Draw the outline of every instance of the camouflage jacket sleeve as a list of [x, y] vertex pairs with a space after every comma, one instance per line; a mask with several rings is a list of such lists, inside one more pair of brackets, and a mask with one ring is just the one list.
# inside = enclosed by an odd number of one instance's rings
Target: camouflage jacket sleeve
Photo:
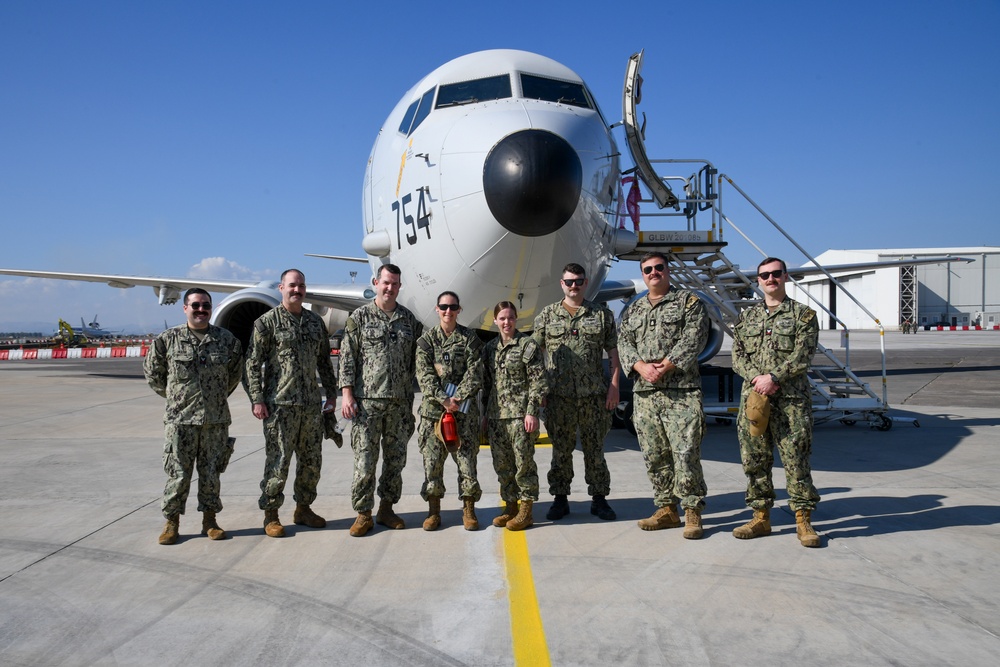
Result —
[[474, 397], [479, 391], [483, 383], [482, 343], [477, 334], [466, 328], [464, 332], [466, 339], [466, 370], [456, 390], [456, 395], [462, 399]]
[[415, 357], [416, 377], [424, 400], [432, 400], [438, 403], [443, 402], [447, 397], [444, 384], [434, 365], [434, 342], [432, 337], [437, 329], [431, 329], [420, 336], [417, 341]]
[[317, 351], [317, 371], [327, 399], [334, 399], [339, 391], [337, 374], [333, 367], [333, 360], [331, 356], [331, 351], [329, 339], [329, 333], [325, 323], [317, 316], [320, 321], [321, 335]]
[[753, 306], [741, 311], [739, 317], [738, 321], [733, 330], [732, 359], [732, 365], [734, 372], [748, 382], [759, 373], [751, 373], [749, 352], [746, 337], [746, 321], [752, 310], [758, 306]]
[[259, 317], [254, 326], [245, 363], [244, 386], [252, 404], [261, 404], [265, 402], [264, 387], [264, 374], [263, 367], [265, 363], [270, 361], [274, 342], [267, 326]]
[[353, 312], [347, 319], [340, 349], [340, 366], [339, 383], [340, 387], [354, 387], [356, 383], [356, 377], [359, 371], [358, 365], [360, 346], [360, 331]]
[[230, 351], [230, 355], [227, 370], [228, 383], [227, 388], [227, 395], [231, 395], [236, 388], [241, 382], [244, 371], [244, 362], [242, 345], [236, 337], [226, 330], [219, 328], [220, 333], [219, 336], [224, 339], [226, 345]]
[[538, 417], [543, 398], [549, 393], [548, 381], [542, 352], [532, 338], [525, 341], [522, 356], [522, 360], [527, 371], [528, 385], [526, 415]]
[[600, 308], [600, 314], [603, 323], [604, 337], [603, 349], [606, 353], [618, 348], [618, 333], [613, 312], [606, 305]]
[[167, 351], [166, 342], [162, 334], [154, 339], [153, 343], [148, 350], [143, 365], [144, 374], [149, 385], [155, 393], [162, 397], [166, 397], [167, 381], [168, 372], [167, 367]]

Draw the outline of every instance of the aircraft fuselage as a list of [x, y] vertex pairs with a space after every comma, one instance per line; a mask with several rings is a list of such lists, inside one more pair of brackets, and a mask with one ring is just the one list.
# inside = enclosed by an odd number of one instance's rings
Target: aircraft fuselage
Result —
[[607, 124], [584, 82], [573, 71], [546, 57], [519, 51], [498, 50], [475, 53], [455, 59], [427, 75], [400, 100], [380, 131], [370, 156], [364, 182], [364, 247], [373, 270], [390, 261], [403, 269], [400, 301], [429, 325], [438, 323], [433, 308], [437, 294], [448, 289], [459, 294], [463, 307], [460, 323], [485, 330], [492, 326], [494, 304], [503, 299], [518, 304], [521, 328], [529, 328], [539, 308], [563, 297], [559, 284], [563, 265], [575, 261], [584, 267], [590, 280], [589, 295], [595, 293], [605, 278], [614, 251], [619, 174], [618, 151]]

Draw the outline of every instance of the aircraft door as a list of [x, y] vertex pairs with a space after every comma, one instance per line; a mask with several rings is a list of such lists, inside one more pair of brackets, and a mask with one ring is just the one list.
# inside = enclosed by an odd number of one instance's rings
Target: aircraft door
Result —
[[638, 175], [650, 191], [659, 208], [674, 207], [678, 206], [678, 199], [667, 184], [657, 175], [646, 153], [644, 142], [644, 122], [642, 128], [638, 124], [636, 106], [640, 103], [642, 79], [640, 75], [642, 63], [643, 51], [630, 56], [627, 69], [623, 93], [623, 119], [628, 147]]

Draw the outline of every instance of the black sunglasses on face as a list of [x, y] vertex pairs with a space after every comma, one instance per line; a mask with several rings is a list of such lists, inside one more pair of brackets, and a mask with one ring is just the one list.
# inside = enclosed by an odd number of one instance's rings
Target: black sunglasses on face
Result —
[[762, 272], [758, 274], [758, 278], [763, 280], [767, 280], [772, 276], [775, 278], [779, 278], [783, 276], [786, 271], [778, 269], [780, 270], [776, 270], [768, 272]]
[[563, 284], [568, 287], [573, 286], [583, 286], [584, 282], [585, 282], [586, 278], [577, 278], [573, 279], [562, 279]]
[[663, 272], [666, 266], [662, 263], [653, 265], [649, 265], [642, 268], [642, 271], [645, 275], [649, 275], [654, 270], [659, 273]]
[[442, 311], [447, 311], [449, 310], [453, 311], [457, 311], [461, 308], [459, 304], [437, 304], [437, 308]]
[[209, 302], [192, 302], [187, 305], [194, 310], [211, 310], [213, 305]]

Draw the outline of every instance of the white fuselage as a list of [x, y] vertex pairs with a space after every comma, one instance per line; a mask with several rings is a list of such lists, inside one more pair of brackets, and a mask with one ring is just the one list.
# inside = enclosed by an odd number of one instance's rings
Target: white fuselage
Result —
[[[389, 115], [372, 150], [364, 181], [365, 248], [373, 270], [385, 262], [401, 266], [403, 287], [398, 300], [429, 325], [436, 324], [435, 299], [444, 290], [456, 291], [462, 302], [461, 324], [489, 330], [495, 304], [504, 299], [519, 305], [519, 328], [528, 328], [540, 308], [563, 297], [559, 284], [564, 264], [575, 262], [586, 268], [592, 295], [605, 278], [614, 247], [619, 181], [618, 151], [607, 124], [582, 80], [567, 68], [547, 58], [526, 52], [499, 50], [471, 54], [442, 65], [412, 88]], [[552, 93], [562, 84], [578, 93], [574, 98], [569, 92]]]

